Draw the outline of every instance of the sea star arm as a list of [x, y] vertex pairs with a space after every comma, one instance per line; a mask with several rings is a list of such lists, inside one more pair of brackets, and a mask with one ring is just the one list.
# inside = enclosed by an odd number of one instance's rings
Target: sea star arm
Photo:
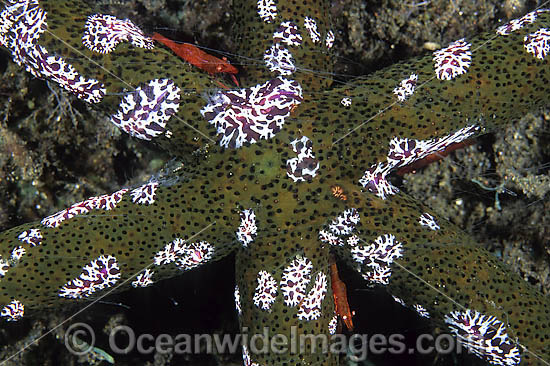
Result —
[[[190, 178], [187, 173], [178, 177], [173, 175], [170, 180], [152, 181], [131, 189], [123, 189], [113, 193], [90, 198], [75, 204], [38, 222], [26, 224], [0, 233], [0, 241], [11, 250], [2, 252], [2, 263], [7, 266], [2, 274], [3, 304], [16, 299], [25, 305], [27, 310], [74, 302], [74, 299], [92, 299], [112, 290], [120, 291], [132, 287], [143, 287], [223, 257], [242, 245], [238, 240], [237, 229], [240, 221], [239, 212], [231, 203], [236, 204], [236, 197], [230, 197], [229, 183], [212, 183], [200, 177]], [[112, 272], [98, 264], [98, 259], [104, 257], [113, 258]], [[23, 280], [30, 269], [38, 271], [27, 280]], [[17, 249], [24, 251], [20, 257], [14, 255]]]
[[[380, 286], [386, 288], [398, 303], [417, 311], [421, 316], [446, 325], [452, 333], [458, 336], [468, 349], [491, 364], [535, 364], [549, 357], [547, 343], [537, 324], [550, 322], [550, 307], [547, 299], [535, 290], [490, 253], [472, 242], [468, 236], [446, 220], [438, 219], [425, 207], [401, 192], [380, 204], [380, 199], [362, 195], [348, 195], [348, 200], [352, 200], [355, 212], [344, 211], [326, 225], [319, 234], [320, 241], [331, 246], [339, 256], [360, 273], [369, 287]], [[469, 324], [468, 319], [476, 313], [478, 320], [491, 323], [492, 331], [475, 333], [477, 324]]]
[[[243, 356], [253, 364], [264, 365], [287, 364], [337, 365], [338, 353], [329, 352], [329, 338], [337, 328], [329, 325], [336, 322], [328, 261], [330, 248], [319, 244], [314, 234], [315, 222], [311, 222], [314, 226], [307, 225], [300, 232], [293, 230], [283, 230], [273, 234], [261, 229], [258, 236], [247, 250], [238, 250], [236, 260], [236, 296], [238, 303], [237, 310], [242, 333], [250, 335], [266, 335], [271, 348], [276, 341], [280, 344], [266, 353], [251, 349], [253, 343], [243, 346]], [[283, 224], [283, 218], [274, 217], [272, 221], [278, 226]], [[264, 218], [260, 217], [258, 223], [266, 222]]]

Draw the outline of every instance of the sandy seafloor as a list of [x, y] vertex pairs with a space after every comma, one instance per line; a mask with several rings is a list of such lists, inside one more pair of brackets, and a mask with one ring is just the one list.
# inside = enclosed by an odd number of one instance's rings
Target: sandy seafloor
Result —
[[[6, 51], [0, 51], [0, 229], [39, 219], [81, 200], [145, 180], [170, 160], [169, 156], [142, 142], [130, 139], [110, 124], [106, 115], [43, 81], [34, 79], [11, 62]], [[521, 121], [511, 121], [508, 128], [478, 138], [471, 145], [414, 173], [393, 177], [399, 188], [426, 203], [442, 216], [459, 225], [545, 295], [550, 293], [550, 206], [547, 193], [550, 188], [549, 168], [550, 146], [549, 109], [525, 116]], [[334, 0], [331, 5], [335, 34], [335, 82], [344, 82], [354, 75], [364, 75], [390, 64], [425, 53], [456, 39], [494, 28], [501, 21], [520, 15], [543, 2], [533, 1], [380, 1]], [[110, 303], [96, 304], [77, 318], [92, 324], [98, 335], [98, 347], [107, 350], [107, 331], [118, 324], [130, 325], [139, 332], [156, 334], [237, 333], [238, 327], [233, 300], [234, 273], [232, 257], [148, 288], [131, 291], [109, 299]], [[159, 31], [197, 44], [231, 52], [230, 1], [147, 0], [139, 1], [90, 1], [97, 11], [130, 18], [147, 31]], [[395, 303], [385, 291], [365, 290], [360, 276], [341, 267], [341, 276], [347, 283], [351, 306], [356, 310], [356, 332], [363, 334], [402, 332], [409, 338], [432, 329], [434, 325]], [[78, 307], [48, 313], [0, 328], [0, 360], [4, 360], [75, 311]], [[3, 365], [46, 365], [109, 364], [105, 361], [71, 355], [61, 343], [66, 327], [62, 327]], [[241, 355], [132, 354], [115, 357], [117, 365], [241, 365]], [[430, 355], [384, 356], [369, 355], [368, 360], [358, 363], [342, 358], [342, 364], [377, 365], [485, 365], [474, 356]]]

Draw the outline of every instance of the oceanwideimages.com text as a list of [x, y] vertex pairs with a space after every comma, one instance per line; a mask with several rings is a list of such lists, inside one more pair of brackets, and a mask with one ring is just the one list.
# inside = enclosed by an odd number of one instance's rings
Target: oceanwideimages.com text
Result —
[[[113, 328], [109, 334], [108, 348], [101, 351], [114, 356], [132, 353], [147, 354], [159, 353], [164, 354], [232, 354], [241, 353], [244, 347], [249, 355], [323, 353], [346, 354], [358, 361], [366, 359], [368, 355], [416, 353], [421, 354], [429, 354], [435, 352], [443, 354], [467, 352], [456, 338], [448, 333], [435, 336], [431, 334], [420, 334], [412, 348], [403, 334], [354, 334], [349, 336], [340, 334], [328, 335], [299, 334], [297, 327], [291, 327], [290, 334], [271, 334], [266, 326], [261, 333], [248, 333], [248, 328], [243, 328], [243, 332], [238, 334], [146, 334], [136, 334], [130, 326], [121, 325]], [[74, 323], [65, 334], [65, 344], [69, 351], [77, 355], [82, 355], [95, 350], [96, 337], [92, 328], [84, 323]]]

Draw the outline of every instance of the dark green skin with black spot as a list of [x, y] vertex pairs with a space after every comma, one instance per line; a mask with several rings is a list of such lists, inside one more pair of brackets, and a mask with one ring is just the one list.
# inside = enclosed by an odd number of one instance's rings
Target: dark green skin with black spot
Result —
[[[434, 76], [432, 56], [396, 65], [337, 88], [326, 90], [331, 80], [306, 71], [294, 75], [304, 89], [304, 99], [275, 138], [237, 149], [222, 149], [197, 132], [215, 139], [215, 130], [198, 112], [206, 103], [201, 94], [216, 85], [209, 76], [181, 60], [161, 46], [147, 51], [122, 42], [110, 55], [95, 55], [81, 44], [82, 28], [90, 10], [77, 1], [40, 1], [47, 13], [48, 31], [41, 36], [39, 43], [69, 59], [81, 74], [104, 81], [109, 93], [118, 93], [154, 78], [170, 78], [182, 89], [179, 119], [170, 118], [167, 128], [173, 132], [172, 138], [158, 137], [153, 142], [185, 161], [178, 183], [161, 185], [157, 191], [155, 204], [147, 206], [133, 204], [128, 193], [113, 211], [97, 211], [65, 221], [56, 229], [45, 228], [38, 222], [18, 226], [0, 234], [0, 254], [6, 259], [14, 246], [22, 245], [17, 236], [26, 229], [40, 228], [43, 236], [42, 245], [27, 249], [27, 255], [0, 281], [0, 306], [16, 298], [25, 305], [26, 315], [38, 310], [76, 302], [58, 297], [59, 288], [80, 274], [83, 266], [102, 254], [115, 255], [122, 274], [117, 291], [128, 288], [135, 275], [152, 262], [153, 255], [174, 239], [205, 240], [215, 246], [214, 260], [236, 251], [236, 271], [242, 306], [241, 326], [249, 328], [248, 334], [261, 333], [266, 325], [270, 334], [290, 334], [291, 326], [299, 326], [297, 334], [325, 334], [334, 312], [328, 267], [330, 248], [318, 240], [318, 232], [346, 208], [356, 207], [362, 219], [356, 229], [365, 245], [382, 234], [394, 234], [404, 247], [403, 256], [392, 268], [393, 272], [388, 290], [409, 304], [422, 304], [439, 325], [444, 315], [458, 308], [445, 294], [462, 305], [504, 321], [509, 335], [546, 361], [550, 361], [550, 308], [547, 300], [486, 251], [473, 244], [470, 238], [453, 225], [439, 218], [440, 230], [432, 231], [418, 225], [418, 216], [430, 210], [401, 192], [384, 200], [362, 190], [357, 181], [370, 165], [386, 159], [389, 139], [397, 136], [423, 140], [446, 135], [473, 123], [490, 130], [548, 102], [550, 79], [548, 60], [540, 61], [523, 51], [523, 36], [550, 23], [550, 14], [540, 14], [537, 22], [505, 37], [489, 32], [472, 41], [472, 65], [467, 73], [450, 81], [431, 80], [404, 103], [396, 104], [336, 143], [339, 138], [394, 102], [393, 88], [412, 73], [418, 74], [420, 83]], [[270, 312], [260, 310], [252, 302], [258, 271], [267, 270], [279, 282], [283, 270], [298, 253], [312, 260], [314, 274], [321, 270], [328, 275], [329, 289], [322, 303], [322, 317], [309, 323], [296, 319], [297, 308], [284, 307], [280, 290]], [[236, 39], [246, 39], [235, 52], [260, 60], [278, 24], [285, 19], [300, 24], [305, 15], [316, 17], [323, 38], [329, 28], [327, 5], [303, 2], [297, 11], [295, 2], [279, 0], [279, 18], [267, 25], [257, 15], [255, 1], [235, 1]], [[286, 160], [295, 156], [288, 142], [306, 135], [313, 141], [313, 152], [320, 162], [319, 174], [310, 182], [295, 183], [286, 176]], [[254, 355], [252, 361], [262, 365], [337, 365], [337, 356], [307, 352]], [[291, 49], [297, 65], [303, 69], [331, 72], [331, 62], [324, 46], [312, 44], [305, 31], [301, 50]], [[242, 209], [253, 209], [257, 215], [258, 235], [246, 250], [235, 238]], [[275, 77], [262, 67], [243, 69], [243, 86], [255, 85]], [[156, 281], [182, 273], [175, 265], [154, 268]], [[110, 95], [98, 107], [115, 112], [121, 95]], [[333, 197], [329, 187], [339, 184], [348, 195], [346, 202]], [[522, 350], [522, 365], [544, 364], [529, 353]], [[348, 247], [335, 250], [339, 258], [353, 265]], [[353, 98], [351, 108], [343, 108], [339, 101], [346, 96]], [[105, 67], [110, 74], [93, 64], [88, 58]], [[200, 147], [202, 154], [189, 155]]]

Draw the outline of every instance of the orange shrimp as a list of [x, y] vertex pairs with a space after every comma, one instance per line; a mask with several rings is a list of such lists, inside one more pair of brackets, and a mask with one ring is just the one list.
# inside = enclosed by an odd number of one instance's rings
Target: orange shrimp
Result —
[[334, 197], [341, 199], [341, 200], [346, 201], [347, 199], [347, 197], [345, 193], [344, 192], [343, 188], [337, 185], [333, 186], [331, 186], [331, 191]]
[[238, 86], [240, 86], [234, 74], [238, 74], [238, 69], [229, 63], [225, 57], [220, 59], [205, 52], [193, 45], [188, 43], [179, 43], [171, 40], [156, 32], [152, 35], [152, 39], [161, 43], [168, 47], [177, 55], [191, 64], [206, 72], [211, 76], [217, 73], [229, 73], [234, 83]]
[[352, 315], [354, 315], [354, 312], [351, 313], [347, 298], [347, 291], [345, 283], [341, 281], [339, 277], [337, 268], [336, 263], [332, 257], [331, 259], [330, 267], [331, 273], [331, 284], [335, 305], [335, 310], [336, 314], [340, 317], [346, 326], [349, 331], [353, 331], [353, 326]]

